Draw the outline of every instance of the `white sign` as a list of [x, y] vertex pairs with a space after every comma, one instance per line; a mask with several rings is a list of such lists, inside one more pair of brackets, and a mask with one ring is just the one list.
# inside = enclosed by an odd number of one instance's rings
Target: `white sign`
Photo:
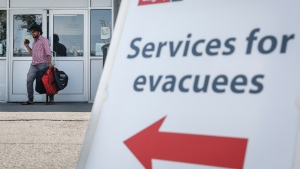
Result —
[[201, 169], [233, 168], [242, 169], [295, 169], [300, 167], [299, 150], [297, 143], [300, 109], [300, 47], [300, 22], [296, 22], [300, 16], [300, 1], [286, 0], [247, 1], [231, 0], [226, 1], [206, 0], [184, 0], [180, 1], [160, 0], [154, 1], [133, 0], [123, 1], [107, 60], [95, 100], [91, 118], [77, 168], [140, 169], [164, 169], [168, 168]]
[[101, 27], [101, 39], [109, 39], [110, 37], [110, 28], [108, 27]]

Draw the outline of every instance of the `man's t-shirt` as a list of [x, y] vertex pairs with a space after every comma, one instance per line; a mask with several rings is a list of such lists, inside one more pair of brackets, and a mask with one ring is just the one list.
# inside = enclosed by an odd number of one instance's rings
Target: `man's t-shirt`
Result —
[[50, 48], [49, 44], [48, 39], [42, 36], [40, 36], [36, 41], [35, 39], [32, 45], [32, 65], [35, 65], [40, 63], [44, 63], [48, 62], [48, 58], [47, 56], [52, 54]]

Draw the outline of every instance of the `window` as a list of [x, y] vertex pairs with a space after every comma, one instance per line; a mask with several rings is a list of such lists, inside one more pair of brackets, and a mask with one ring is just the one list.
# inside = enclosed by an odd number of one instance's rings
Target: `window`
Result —
[[6, 55], [6, 34], [7, 22], [6, 17], [7, 19], [6, 13], [7, 12], [3, 10], [1, 11], [0, 9], [0, 57], [5, 57]]
[[54, 20], [53, 28], [54, 32], [53, 39], [54, 40], [53, 45], [53, 50], [57, 52], [57, 56], [79, 57], [82, 57], [84, 54], [84, 50], [83, 52], [84, 46], [84, 15], [80, 14], [56, 14], [58, 15], [54, 15], [54, 17], [53, 22]]
[[91, 43], [90, 41], [91, 47], [90, 45], [91, 56], [103, 56], [102, 46], [110, 43], [111, 38], [112, 34], [112, 24], [111, 26], [112, 20], [112, 14], [111, 10], [91, 10], [91, 39], [90, 37]]
[[32, 43], [34, 40], [32, 36], [31, 35], [30, 27], [34, 24], [40, 25], [42, 28], [42, 16], [41, 14], [38, 14], [34, 15], [14, 15], [13, 18], [13, 56], [16, 57], [28, 57], [32, 55], [28, 52], [28, 51], [24, 45], [24, 40], [27, 39], [31, 42], [29, 44], [30, 48], [32, 48]]

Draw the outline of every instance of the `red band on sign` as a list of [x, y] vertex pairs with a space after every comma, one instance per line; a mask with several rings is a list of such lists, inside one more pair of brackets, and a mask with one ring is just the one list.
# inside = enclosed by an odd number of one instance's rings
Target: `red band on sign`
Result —
[[170, 0], [139, 0], [138, 6], [139, 4], [139, 6], [142, 5], [147, 5], [151, 4], [164, 3], [172, 1]]

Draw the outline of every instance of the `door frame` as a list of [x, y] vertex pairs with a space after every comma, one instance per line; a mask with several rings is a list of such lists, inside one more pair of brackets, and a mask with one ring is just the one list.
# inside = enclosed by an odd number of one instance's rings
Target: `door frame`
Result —
[[[22, 86], [24, 86], [24, 93], [22, 88], [22, 93], [18, 93], [14, 94], [13, 91], [14, 84], [13, 80], [14, 76], [18, 76], [26, 79], [26, 75], [28, 71], [30, 65], [28, 63], [32, 63], [31, 62], [33, 57], [14, 57], [12, 52], [14, 47], [14, 24], [14, 20], [13, 16], [16, 15], [37, 14], [41, 14], [42, 16], [42, 24], [43, 36], [47, 38], [47, 10], [29, 9], [16, 9], [14, 10], [10, 10], [9, 13], [9, 21], [10, 19], [9, 28], [9, 47], [7, 50], [8, 68], [9, 66], [8, 80], [10, 85], [8, 85], [8, 91], [9, 89], [8, 96], [8, 101], [10, 102], [14, 102], [25, 101], [28, 99], [27, 95], [26, 82], [24, 79], [24, 85], [20, 84]], [[14, 62], [16, 61], [27, 62], [27, 63], [26, 65], [22, 65], [22, 68], [28, 67], [28, 69], [26, 69], [26, 72], [25, 77], [15, 74], [14, 73]], [[38, 102], [45, 102], [46, 98], [45, 94], [42, 95], [35, 92], [34, 93], [34, 100]]]
[[[55, 62], [58, 63], [61, 61], [83, 61], [83, 96], [81, 97], [77, 97], [77, 99], [75, 95], [67, 95], [58, 93], [58, 95], [54, 97], [56, 101], [64, 101], [87, 102], [88, 100], [88, 81], [89, 73], [88, 69], [89, 65], [88, 66], [89, 56], [89, 52], [88, 43], [89, 45], [88, 38], [88, 10], [79, 10], [81, 9], [75, 10], [64, 10], [56, 9], [58, 10], [52, 9], [54, 10], [49, 10], [49, 28], [48, 26], [49, 34], [49, 38], [51, 38], [51, 45], [50, 47], [53, 52], [53, 37], [52, 37], [54, 32], [53, 28], [54, 22], [54, 15], [69, 15], [82, 14], [84, 18], [84, 23], [83, 30], [84, 28], [83, 35], [83, 49], [84, 53], [82, 57], [58, 57]], [[72, 72], [70, 73], [76, 74], [76, 72]]]
[[[55, 97], [55, 101], [60, 102], [85, 102], [89, 101], [88, 87], [89, 75], [88, 66], [89, 68], [89, 64], [88, 31], [89, 27], [88, 26], [88, 10], [83, 10], [81, 9], [75, 10], [57, 9], [59, 10], [53, 9], [50, 10], [46, 9], [41, 10], [35, 9], [15, 9], [9, 11], [9, 32], [10, 32], [8, 36], [10, 41], [8, 46], [7, 53], [8, 71], [9, 69], [8, 78], [8, 95], [8, 102], [19, 102], [27, 100], [26, 77], [30, 64], [27, 64], [32, 62], [32, 57], [14, 57], [13, 54], [14, 42], [13, 38], [14, 34], [14, 20], [13, 15], [42, 14], [42, 24], [43, 36], [47, 38], [49, 37], [53, 41], [52, 34], [53, 36], [53, 16], [56, 14], [67, 15], [78, 14], [82, 14], [84, 18], [83, 44], [83, 48], [84, 54], [82, 57], [66, 57], [56, 58], [57, 62], [64, 60], [65, 62], [70, 60], [75, 61], [83, 61], [83, 94], [78, 97], [74, 95], [70, 94], [63, 94], [58, 93]], [[13, 76], [17, 76], [25, 79], [23, 84], [20, 84], [22, 87], [22, 93], [13, 94], [13, 80]], [[19, 61], [28, 62], [24, 65], [24, 72], [26, 70], [26, 74], [23, 72], [24, 75], [13, 74], [14, 69], [13, 65], [15, 61]], [[34, 91], [34, 102], [46, 102], [46, 94], [39, 94]], [[51, 44], [50, 48], [53, 50], [53, 46]], [[75, 74], [77, 72], [71, 72]], [[24, 92], [23, 90], [24, 86]]]

